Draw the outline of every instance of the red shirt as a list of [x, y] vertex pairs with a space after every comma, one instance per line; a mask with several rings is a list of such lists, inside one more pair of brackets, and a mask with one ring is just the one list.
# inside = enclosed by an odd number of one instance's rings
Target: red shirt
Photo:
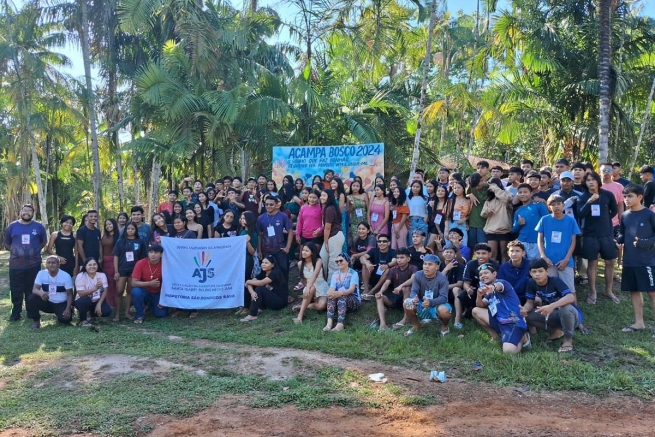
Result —
[[146, 287], [146, 290], [151, 293], [160, 293], [161, 289], [162, 273], [162, 263], [161, 261], [154, 265], [150, 263], [149, 258], [145, 258], [138, 261], [135, 266], [132, 274], [132, 278], [143, 282], [148, 282], [159, 278], [160, 283], [160, 287]]
[[161, 213], [161, 212], [165, 211], [169, 212], [169, 214], [173, 215], [173, 203], [169, 202], [164, 202], [159, 205], [157, 212]]

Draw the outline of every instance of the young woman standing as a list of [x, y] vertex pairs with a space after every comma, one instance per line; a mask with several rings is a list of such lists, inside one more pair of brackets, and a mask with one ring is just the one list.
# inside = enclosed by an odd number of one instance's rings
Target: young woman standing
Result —
[[336, 261], [337, 257], [343, 246], [345, 239], [342, 229], [342, 217], [336, 204], [334, 196], [334, 192], [330, 189], [327, 189], [321, 193], [320, 198], [323, 214], [323, 238], [324, 242], [320, 252], [320, 255], [323, 261], [323, 265], [328, 267], [328, 276], [330, 276], [339, 269]]
[[347, 209], [349, 216], [349, 222], [350, 232], [348, 233], [349, 241], [349, 246], [351, 248], [357, 236], [358, 225], [363, 222], [367, 221], [369, 200], [368, 196], [362, 186], [361, 180], [356, 178], [351, 184], [350, 189], [351, 193], [347, 197]]
[[130, 314], [132, 285], [131, 276], [137, 262], [147, 256], [147, 242], [139, 237], [137, 225], [133, 222], [127, 222], [123, 233], [118, 240], [113, 250], [115, 275], [114, 278], [117, 284], [115, 313], [113, 321], [117, 322], [120, 321], [120, 315], [122, 299], [123, 294], [127, 291], [125, 306], [125, 317], [129, 319], [134, 319]]
[[371, 226], [371, 231], [376, 237], [379, 235], [388, 235], [388, 229], [387, 224], [389, 220], [390, 210], [390, 205], [385, 192], [385, 185], [377, 185], [374, 192], [374, 196], [371, 200], [368, 212], [368, 221]]

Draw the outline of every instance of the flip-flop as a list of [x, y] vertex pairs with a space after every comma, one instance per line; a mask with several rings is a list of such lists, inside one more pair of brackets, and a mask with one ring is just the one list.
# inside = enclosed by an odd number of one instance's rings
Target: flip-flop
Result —
[[440, 333], [442, 337], [447, 335], [451, 332], [450, 331], [449, 329], [445, 331], [441, 331], [440, 329]]
[[301, 307], [302, 307], [302, 303], [298, 303], [292, 306], [292, 310], [293, 312], [297, 312], [300, 311]]
[[572, 353], [574, 349], [572, 345], [568, 345], [566, 346], [562, 346], [558, 349], [558, 353]]
[[301, 282], [300, 282], [294, 287], [294, 291], [299, 291], [304, 289], [305, 285]]
[[406, 325], [403, 323], [399, 322], [392, 324], [392, 328], [395, 330], [403, 328]]
[[196, 311], [189, 313], [189, 319], [194, 319], [198, 317], [198, 312]]
[[588, 283], [588, 277], [584, 276], [580, 276], [582, 277], [579, 277], [579, 284], [582, 285], [587, 285]]
[[619, 305], [620, 303], [620, 299], [615, 295], [610, 296], [606, 295], [602, 295], [606, 298], [612, 301], [616, 304]]
[[294, 318], [292, 319], [294, 324], [299, 325], [297, 324], [302, 324], [302, 320], [296, 319], [298, 318]]
[[361, 300], [366, 301], [370, 301], [372, 298], [373, 297], [369, 294], [362, 294], [361, 296]]
[[133, 323], [136, 324], [142, 324], [144, 320], [143, 318], [137, 318], [135, 319], [134, 319]]
[[589, 297], [586, 299], [586, 303], [590, 305], [596, 305], [597, 301], [597, 298], [593, 298]]
[[414, 330], [410, 328], [410, 329], [403, 334], [405, 335], [403, 336], [408, 337], [414, 334], [415, 331]]
[[638, 332], [643, 331], [646, 329], [644, 328], [637, 328], [633, 326], [627, 325], [629, 326], [624, 327], [621, 331], [626, 333], [631, 332]]

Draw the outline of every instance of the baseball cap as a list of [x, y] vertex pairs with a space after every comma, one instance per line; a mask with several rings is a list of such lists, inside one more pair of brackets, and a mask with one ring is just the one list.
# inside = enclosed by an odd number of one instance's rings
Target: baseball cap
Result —
[[559, 179], [567, 178], [573, 180], [574, 178], [572, 172], [568, 171], [564, 171], [559, 175]]

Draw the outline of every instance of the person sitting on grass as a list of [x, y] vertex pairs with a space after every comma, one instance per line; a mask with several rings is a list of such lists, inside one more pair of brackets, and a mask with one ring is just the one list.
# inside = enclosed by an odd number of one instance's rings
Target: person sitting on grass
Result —
[[148, 247], [147, 257], [138, 261], [135, 266], [131, 276], [132, 282], [132, 299], [136, 312], [135, 324], [139, 324], [143, 323], [145, 316], [145, 306], [148, 304], [151, 314], [158, 318], [165, 317], [168, 313], [168, 309], [159, 305], [162, 282], [162, 262], [161, 260], [164, 248], [161, 245], [155, 244]]
[[301, 251], [301, 256], [302, 260], [298, 263], [298, 267], [304, 286], [303, 290], [302, 301], [292, 307], [292, 311], [299, 311], [298, 316], [292, 320], [297, 324], [302, 323], [304, 314], [307, 309], [322, 311], [326, 309], [327, 303], [327, 293], [329, 286], [323, 275], [322, 259], [319, 256], [319, 250], [315, 243], [310, 241], [303, 245]]
[[[582, 321], [582, 313], [575, 305], [575, 292], [570, 290], [567, 284], [557, 277], [548, 275], [549, 265], [545, 259], [537, 259], [530, 262], [530, 274], [532, 278], [528, 282], [526, 289], [526, 303], [523, 308], [522, 315], [527, 318], [527, 325], [550, 332], [548, 340], [553, 341], [563, 337], [562, 345], [557, 352], [561, 353], [569, 353], [573, 351], [573, 339], [574, 331]], [[541, 299], [542, 305], [535, 308], [535, 301], [537, 297]]]
[[471, 259], [471, 249], [467, 246], [462, 243], [463, 238], [464, 234], [461, 229], [457, 228], [453, 228], [448, 232], [448, 237], [446, 241], [442, 241], [442, 239], [437, 236], [435, 243], [437, 251], [441, 251], [444, 247], [453, 246], [457, 248], [458, 252], [461, 257], [460, 261], [463, 265]]
[[[327, 293], [327, 323], [322, 331], [342, 331], [344, 327], [346, 313], [355, 311], [361, 307], [361, 300], [359, 292], [359, 277], [357, 272], [350, 267], [350, 258], [347, 254], [342, 252], [337, 256], [336, 261], [339, 268], [331, 277], [330, 286]], [[337, 324], [333, 327], [335, 312], [337, 312]]]
[[448, 280], [444, 274], [439, 271], [440, 260], [436, 255], [430, 254], [424, 257], [423, 262], [423, 270], [416, 273], [412, 282], [410, 296], [404, 300], [404, 308], [405, 318], [411, 322], [413, 327], [406, 331], [404, 335], [408, 337], [420, 329], [419, 319], [424, 320], [435, 319], [439, 318], [442, 324], [440, 332], [443, 337], [450, 332], [448, 327], [452, 312], [452, 307], [448, 302]]
[[[410, 263], [410, 252], [407, 248], [403, 248], [398, 251], [396, 258], [397, 266], [390, 269], [379, 291], [375, 295], [376, 299], [378, 316], [380, 321], [379, 331], [383, 331], [388, 329], [385, 315], [386, 307], [393, 308], [402, 308], [404, 300], [410, 296], [411, 286], [414, 276], [418, 269]], [[393, 325], [393, 329], [398, 329], [404, 326], [406, 322], [406, 316], [403, 319]]]
[[377, 247], [368, 251], [364, 256], [359, 257], [362, 265], [363, 289], [362, 300], [370, 300], [371, 297], [378, 292], [385, 280], [384, 274], [392, 267], [396, 265], [396, 251], [390, 248], [390, 238], [386, 235], [378, 235]]
[[500, 337], [503, 353], [514, 354], [521, 352], [522, 348], [530, 346], [530, 340], [525, 319], [521, 315], [520, 302], [518, 296], [510, 283], [502, 279], [497, 279], [497, 273], [493, 265], [487, 263], [479, 266], [478, 271], [480, 285], [477, 292], [476, 308], [472, 310], [473, 317], [492, 337], [492, 342], [497, 341]]
[[[247, 323], [256, 320], [264, 308], [275, 310], [279, 310], [287, 306], [288, 302], [288, 283], [282, 271], [276, 264], [280, 259], [272, 255], [266, 255], [261, 262], [261, 271], [255, 279], [248, 280], [245, 284], [251, 296], [251, 303], [249, 309], [249, 315], [241, 319], [240, 322]], [[282, 262], [286, 262], [285, 258]]]
[[641, 331], [645, 329], [643, 313], [644, 301], [643, 297], [644, 293], [648, 293], [653, 309], [655, 309], [655, 283], [653, 279], [655, 267], [655, 213], [642, 204], [644, 196], [644, 187], [636, 185], [627, 185], [623, 191], [626, 210], [622, 215], [619, 227], [618, 243], [624, 245], [622, 265], [621, 291], [630, 291], [635, 320], [633, 324], [625, 327], [622, 331], [627, 332]]
[[476, 291], [479, 283], [478, 272], [478, 267], [482, 264], [491, 263], [497, 271], [499, 267], [496, 261], [490, 261], [491, 251], [491, 247], [485, 243], [479, 243], [474, 246], [474, 251], [476, 259], [468, 262], [465, 267], [463, 275], [463, 290], [455, 297], [455, 318], [454, 327], [457, 329], [463, 329], [462, 317], [471, 317], [471, 311], [476, 305], [477, 296]]
[[448, 278], [449, 286], [448, 301], [450, 305], [454, 307], [455, 302], [455, 298], [461, 291], [463, 284], [463, 276], [465, 265], [460, 262], [461, 260], [457, 248], [454, 246], [446, 246], [442, 252], [441, 261], [442, 261], [440, 271]]
[[82, 267], [82, 271], [77, 275], [75, 281], [76, 295], [74, 305], [78, 312], [79, 316], [79, 326], [88, 327], [92, 326], [94, 315], [101, 317], [108, 317], [112, 314], [112, 309], [106, 301], [108, 286], [108, 279], [105, 273], [98, 272], [98, 262], [93, 258], [89, 257], [85, 261]]
[[40, 320], [40, 312], [55, 314], [57, 318], [58, 324], [68, 325], [72, 318], [73, 294], [73, 284], [71, 276], [66, 272], [59, 268], [59, 258], [55, 255], [49, 255], [46, 260], [46, 269], [39, 271], [35, 279], [32, 291], [28, 297], [26, 303], [27, 316], [34, 321], [29, 329], [38, 329], [41, 327]]
[[508, 243], [509, 260], [501, 265], [498, 272], [497, 277], [510, 283], [518, 296], [522, 305], [526, 303], [525, 292], [527, 282], [530, 278], [529, 271], [529, 261], [526, 257], [527, 252], [524, 245], [521, 241], [516, 240]]

